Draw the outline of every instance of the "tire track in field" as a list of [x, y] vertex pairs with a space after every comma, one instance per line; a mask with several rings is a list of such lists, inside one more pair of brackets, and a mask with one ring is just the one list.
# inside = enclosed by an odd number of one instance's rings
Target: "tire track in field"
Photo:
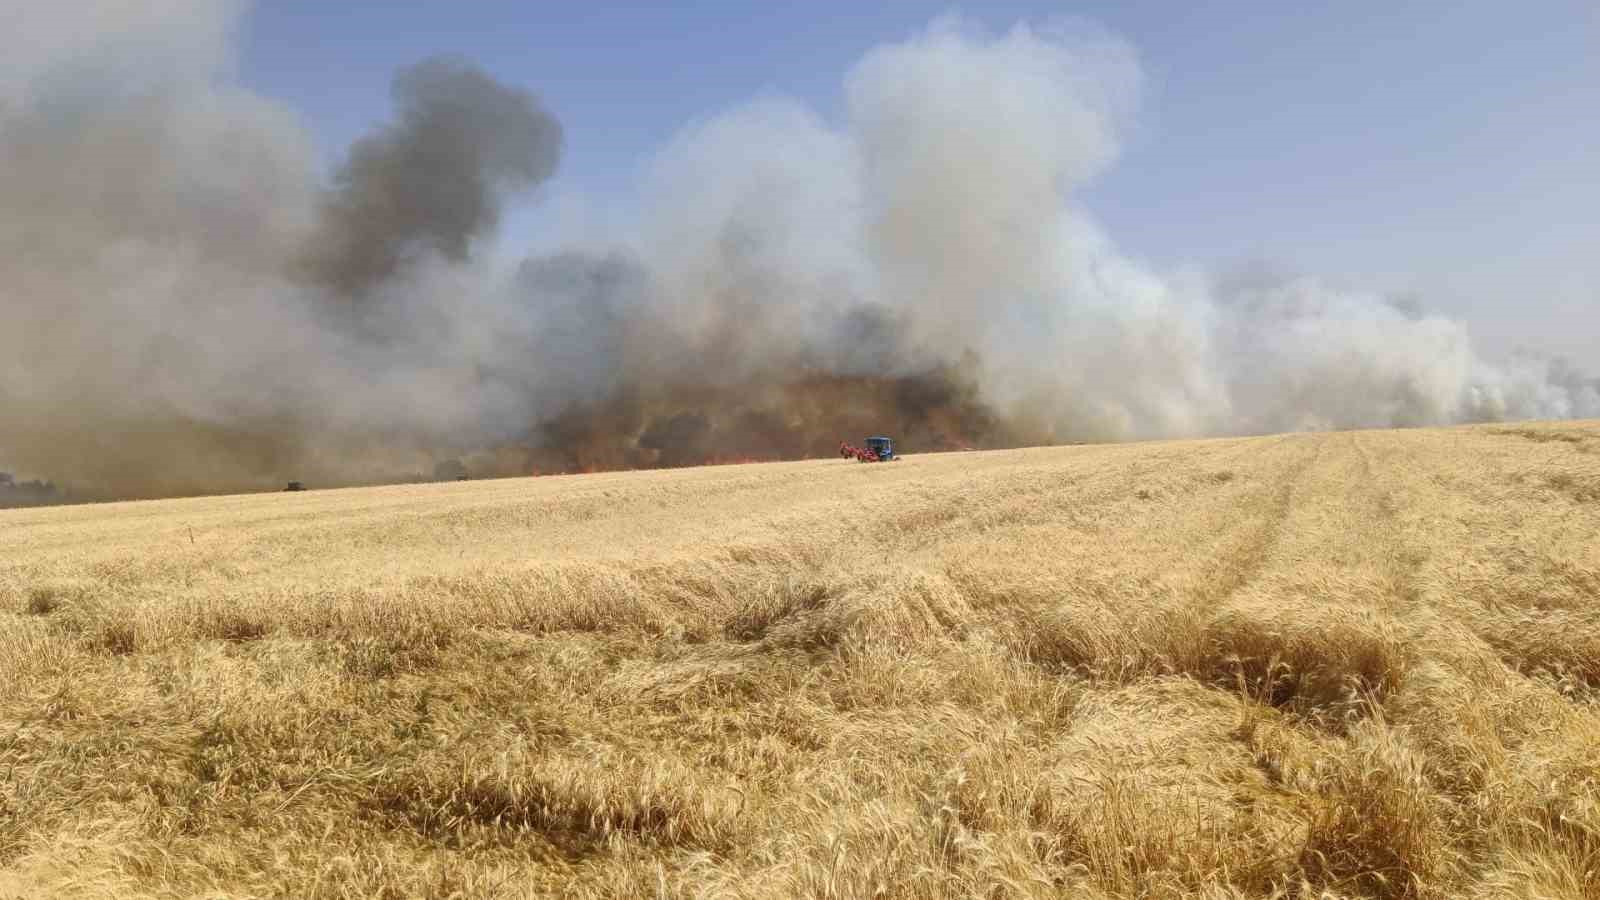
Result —
[[[1399, 487], [1389, 477], [1404, 459], [1404, 449], [1396, 444], [1384, 449], [1382, 461], [1369, 442], [1372, 436], [1356, 432], [1319, 437], [1317, 458], [1298, 470], [1299, 483], [1286, 486], [1278, 539], [1267, 551], [1277, 550], [1286, 542], [1296, 545], [1286, 551], [1298, 558], [1319, 559], [1352, 589], [1360, 588], [1362, 596], [1397, 614], [1420, 602], [1419, 574], [1427, 553], [1408, 536], [1401, 516], [1404, 501]], [[1358, 598], [1341, 593], [1340, 581], [1335, 582], [1330, 600], [1350, 601]], [[1286, 571], [1286, 588], [1304, 581]], [[1372, 597], [1372, 581], [1381, 587], [1377, 598]], [[1259, 575], [1268, 562], [1264, 558], [1254, 574]]]
[[1360, 475], [1351, 492], [1367, 495], [1373, 511], [1372, 519], [1384, 552], [1379, 556], [1378, 566], [1385, 583], [1385, 593], [1395, 613], [1402, 614], [1424, 603], [1421, 574], [1428, 555], [1425, 548], [1408, 539], [1401, 520], [1402, 505], [1396, 487], [1381, 487], [1385, 479], [1374, 464], [1373, 453], [1363, 435], [1350, 434], [1350, 442], [1360, 461]]
[[1198, 591], [1196, 599], [1211, 613], [1259, 577], [1266, 567], [1273, 552], [1283, 541], [1286, 526], [1295, 504], [1295, 499], [1301, 483], [1322, 458], [1325, 444], [1322, 438], [1312, 437], [1294, 441], [1292, 447], [1308, 441], [1310, 452], [1301, 459], [1290, 463], [1273, 485], [1266, 510], [1248, 529], [1243, 540], [1230, 551], [1217, 558], [1215, 577]]

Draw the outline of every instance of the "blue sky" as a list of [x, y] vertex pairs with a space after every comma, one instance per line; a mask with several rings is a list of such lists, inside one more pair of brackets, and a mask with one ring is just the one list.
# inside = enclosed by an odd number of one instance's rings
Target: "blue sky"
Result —
[[957, 12], [995, 28], [1064, 15], [1086, 19], [1129, 41], [1138, 53], [1145, 80], [1138, 118], [1118, 163], [1082, 197], [1125, 252], [1163, 266], [1193, 263], [1216, 267], [1256, 258], [1357, 286], [1419, 292], [1432, 307], [1465, 317], [1491, 353], [1523, 344], [1579, 357], [1600, 370], [1600, 4], [1593, 0], [1537, 0], [1521, 3], [1349, 3], [1005, 2], [959, 5], [898, 0], [873, 4], [638, 3], [414, 2], [263, 0], [244, 19], [238, 73], [247, 86], [286, 101], [304, 115], [326, 159], [389, 115], [388, 80], [396, 68], [437, 51], [467, 55], [499, 79], [533, 89], [565, 124], [566, 156], [545, 197], [515, 211], [507, 240], [533, 242], [574, 203], [624, 214], [637, 169], [682, 126], [765, 93], [793, 95], [836, 120], [845, 72], [872, 46], [905, 38], [943, 12]]

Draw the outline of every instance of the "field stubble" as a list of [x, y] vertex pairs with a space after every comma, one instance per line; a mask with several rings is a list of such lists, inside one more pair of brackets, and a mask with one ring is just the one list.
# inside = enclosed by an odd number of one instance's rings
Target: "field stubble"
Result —
[[1600, 424], [1565, 423], [948, 454], [878, 466], [826, 461], [0, 512], [0, 897], [19, 896], [1369, 897], [1600, 898]]

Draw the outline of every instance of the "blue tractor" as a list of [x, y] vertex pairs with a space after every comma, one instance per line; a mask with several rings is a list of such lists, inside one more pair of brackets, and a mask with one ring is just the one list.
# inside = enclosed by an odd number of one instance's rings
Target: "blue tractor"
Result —
[[865, 446], [857, 448], [843, 441], [840, 446], [840, 455], [846, 458], [852, 458], [864, 462], [873, 462], [896, 461], [900, 458], [894, 455], [891, 438], [881, 436], [874, 436], [866, 439]]

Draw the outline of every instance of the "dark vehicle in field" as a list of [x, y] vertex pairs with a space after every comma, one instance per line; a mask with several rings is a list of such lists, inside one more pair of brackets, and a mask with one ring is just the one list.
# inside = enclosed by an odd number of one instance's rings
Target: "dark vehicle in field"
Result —
[[856, 447], [845, 442], [840, 444], [840, 455], [845, 458], [853, 458], [863, 462], [874, 462], [897, 461], [901, 458], [894, 454], [892, 441], [889, 437], [879, 436], [867, 437], [864, 447]]

